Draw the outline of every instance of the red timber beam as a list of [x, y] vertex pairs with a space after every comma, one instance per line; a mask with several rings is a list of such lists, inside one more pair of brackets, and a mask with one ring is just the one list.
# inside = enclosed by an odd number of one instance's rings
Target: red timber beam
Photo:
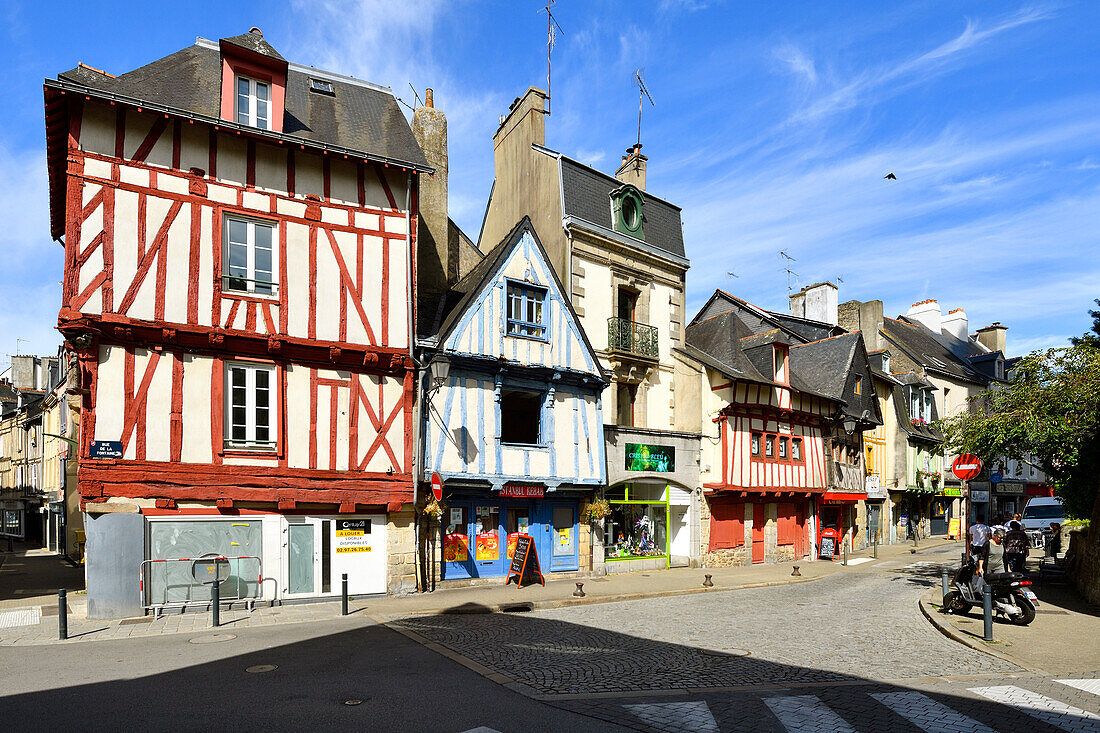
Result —
[[272, 465], [214, 465], [142, 461], [86, 460], [79, 465], [81, 498], [85, 501], [100, 501], [109, 497], [168, 499], [179, 501], [208, 501], [220, 499], [238, 502], [278, 502], [282, 501], [384, 505], [412, 502], [412, 479], [410, 475], [284, 468]]

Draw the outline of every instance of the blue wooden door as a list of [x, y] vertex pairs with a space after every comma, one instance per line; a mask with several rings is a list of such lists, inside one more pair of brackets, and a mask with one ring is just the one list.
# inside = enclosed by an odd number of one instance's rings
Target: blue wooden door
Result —
[[469, 502], [451, 501], [442, 520], [443, 566], [443, 579], [459, 579], [477, 577], [474, 564], [470, 528], [471, 507]]
[[540, 564], [544, 571], [565, 571], [578, 569], [578, 506], [576, 502], [541, 502], [536, 508], [536, 540]]

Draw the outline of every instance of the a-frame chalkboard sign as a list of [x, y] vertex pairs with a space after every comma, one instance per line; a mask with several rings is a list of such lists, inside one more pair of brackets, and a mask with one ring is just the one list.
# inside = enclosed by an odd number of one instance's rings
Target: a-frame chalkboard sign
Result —
[[537, 581], [544, 586], [545, 582], [540, 568], [536, 549], [530, 535], [520, 535], [517, 539], [515, 550], [506, 580], [506, 585], [515, 580], [518, 587]]

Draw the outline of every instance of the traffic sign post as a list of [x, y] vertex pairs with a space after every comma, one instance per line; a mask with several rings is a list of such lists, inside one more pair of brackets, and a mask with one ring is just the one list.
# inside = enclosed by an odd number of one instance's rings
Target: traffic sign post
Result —
[[961, 535], [965, 542], [964, 559], [969, 553], [969, 547], [970, 497], [969, 482], [978, 476], [982, 468], [982, 461], [974, 454], [964, 454], [957, 457], [952, 465], [952, 472], [959, 480], [967, 483], [966, 500], [964, 504], [964, 514]]

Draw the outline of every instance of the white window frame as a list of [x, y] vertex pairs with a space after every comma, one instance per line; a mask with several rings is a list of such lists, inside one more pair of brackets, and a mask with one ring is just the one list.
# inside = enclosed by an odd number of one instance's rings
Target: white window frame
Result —
[[[235, 121], [239, 124], [243, 124], [267, 130], [271, 129], [271, 116], [272, 106], [271, 102], [272, 90], [272, 84], [268, 81], [260, 80], [242, 75], [236, 75], [233, 90], [236, 114]], [[247, 110], [241, 110], [241, 102], [240, 85], [242, 81], [248, 83]], [[267, 89], [267, 100], [260, 100], [257, 90], [260, 85]], [[262, 124], [258, 113], [262, 104], [265, 108], [266, 114]]]
[[[267, 452], [276, 452], [278, 444], [277, 435], [278, 424], [277, 411], [280, 398], [277, 381], [277, 371], [275, 365], [261, 362], [227, 361], [225, 365], [223, 394], [224, 412], [223, 441], [226, 448]], [[233, 417], [234, 399], [232, 372], [236, 369], [243, 369], [245, 373], [245, 438], [242, 440], [233, 438], [234, 421]], [[268, 374], [268, 391], [267, 420], [268, 440], [257, 440], [256, 435], [260, 424], [257, 418], [257, 399], [256, 374], [262, 371]]]
[[[222, 242], [222, 269], [221, 278], [223, 292], [240, 293], [262, 298], [279, 299], [279, 284], [278, 279], [279, 267], [278, 224], [272, 221], [234, 214], [226, 214], [223, 219]], [[257, 292], [256, 268], [256, 229], [259, 225], [271, 229], [271, 280], [261, 282], [270, 285], [271, 293]], [[242, 222], [246, 228], [246, 276], [242, 278], [229, 274], [230, 260], [230, 222]], [[232, 282], [244, 280], [244, 288], [234, 287]]]

